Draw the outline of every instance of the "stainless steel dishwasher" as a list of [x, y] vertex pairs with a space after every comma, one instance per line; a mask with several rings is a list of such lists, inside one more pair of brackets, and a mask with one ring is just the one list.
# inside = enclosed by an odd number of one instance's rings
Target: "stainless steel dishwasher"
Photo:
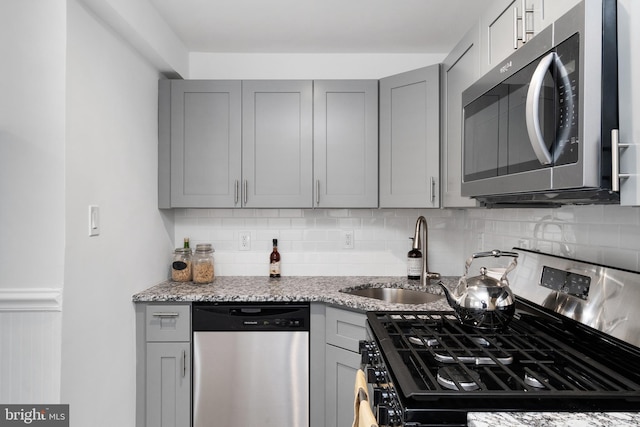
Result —
[[309, 427], [309, 305], [297, 303], [194, 303], [192, 313], [193, 345], [193, 427], [235, 426], [240, 427], [271, 426]]

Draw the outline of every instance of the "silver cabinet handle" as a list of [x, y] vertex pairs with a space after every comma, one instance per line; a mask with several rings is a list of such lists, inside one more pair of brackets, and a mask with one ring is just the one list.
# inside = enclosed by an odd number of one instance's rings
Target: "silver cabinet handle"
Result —
[[530, 82], [526, 100], [526, 125], [531, 145], [537, 158], [542, 165], [547, 165], [552, 163], [552, 157], [548, 149], [545, 144], [540, 126], [540, 122], [538, 114], [539, 100], [545, 75], [547, 71], [556, 57], [556, 53], [552, 52], [543, 58], [538, 65], [532, 77]]
[[244, 205], [246, 205], [248, 200], [248, 182], [245, 178], [243, 185], [243, 195]]
[[159, 317], [163, 318], [168, 317], [178, 317], [179, 315], [179, 313], [175, 312], [156, 312], [151, 315], [154, 317]]
[[320, 200], [320, 181], [318, 180], [316, 180], [316, 205], [319, 206]]
[[[534, 15], [534, 5], [532, 5], [531, 9], [527, 9], [526, 4], [526, 0], [521, 0], [521, 17], [518, 16], [518, 8], [516, 7], [513, 8], [513, 22], [514, 30], [513, 28], [514, 40], [514, 49], [518, 49], [518, 41], [522, 41], [522, 45], [528, 42], [528, 35], [533, 35], [534, 33], [533, 28], [527, 30], [527, 14]], [[518, 36], [517, 26], [519, 20], [521, 21], [522, 29], [521, 36]], [[532, 21], [533, 24], [533, 18]]]
[[431, 176], [430, 179], [430, 200], [433, 204], [435, 197], [435, 180], [433, 176]]
[[236, 205], [238, 204], [239, 196], [239, 180], [235, 180], [234, 185], [234, 205]]
[[514, 7], [513, 10], [513, 46], [514, 50], [518, 49], [518, 43], [519, 39], [518, 34], [518, 19], [519, 21], [518, 15], [518, 11], [517, 7]]
[[619, 129], [611, 129], [611, 141], [612, 163], [612, 191], [616, 192], [620, 192], [620, 180], [629, 178], [629, 174], [620, 174], [620, 150], [628, 148], [631, 145], [627, 143], [620, 143], [619, 138]]
[[186, 377], [186, 364], [187, 366], [186, 357], [186, 350], [183, 350], [182, 365], [183, 365], [182, 374], [183, 378]]
[[527, 42], [527, 28], [526, 30], [527, 24], [526, 25], [527, 20], [527, 16], [526, 18], [527, 11], [526, 4], [526, 0], [522, 0], [522, 42], [523, 44]]

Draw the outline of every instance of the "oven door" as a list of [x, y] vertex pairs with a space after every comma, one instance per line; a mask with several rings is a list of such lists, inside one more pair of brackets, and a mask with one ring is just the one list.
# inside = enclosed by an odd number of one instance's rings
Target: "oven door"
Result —
[[[462, 195], [477, 196], [547, 191], [553, 189], [553, 166], [576, 163], [578, 159], [578, 87], [577, 83], [579, 42], [578, 34], [554, 49], [549, 49], [543, 33], [543, 39], [536, 44], [526, 45], [513, 55], [505, 65], [491, 72], [476, 85], [487, 90], [475, 96], [477, 89], [472, 87], [463, 94], [464, 110], [463, 176]], [[535, 55], [536, 60], [526, 62]], [[490, 83], [500, 78], [494, 85]]]

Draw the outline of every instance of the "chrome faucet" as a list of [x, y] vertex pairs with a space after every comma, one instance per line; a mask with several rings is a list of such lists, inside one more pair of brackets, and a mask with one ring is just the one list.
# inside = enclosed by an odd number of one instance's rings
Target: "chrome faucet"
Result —
[[424, 216], [420, 216], [417, 220], [415, 228], [415, 232], [413, 240], [413, 249], [421, 249], [422, 256], [421, 284], [425, 287], [430, 284], [430, 280], [440, 279], [440, 274], [438, 273], [429, 272], [427, 259], [428, 257], [428, 229], [427, 222]]

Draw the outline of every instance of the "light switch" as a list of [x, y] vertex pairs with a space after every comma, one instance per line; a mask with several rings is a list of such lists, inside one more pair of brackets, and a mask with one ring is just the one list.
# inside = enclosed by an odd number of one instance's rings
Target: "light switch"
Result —
[[99, 215], [99, 207], [95, 205], [89, 205], [89, 236], [97, 236], [100, 234]]

